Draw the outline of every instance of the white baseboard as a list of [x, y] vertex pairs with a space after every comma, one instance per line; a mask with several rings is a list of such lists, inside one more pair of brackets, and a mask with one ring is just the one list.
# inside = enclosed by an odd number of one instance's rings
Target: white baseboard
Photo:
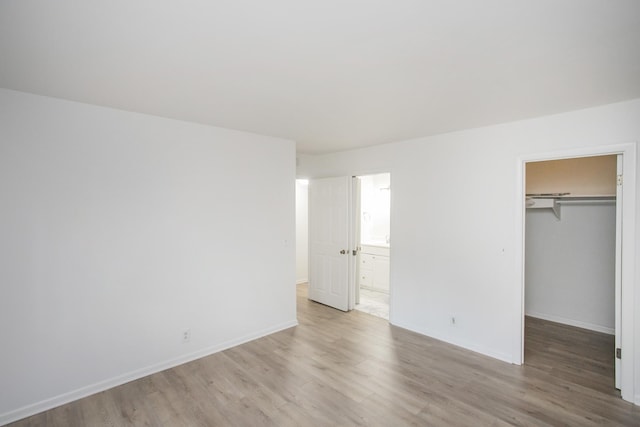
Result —
[[150, 375], [159, 372], [163, 371], [242, 344], [298, 325], [297, 320], [293, 320], [231, 340], [212, 346], [172, 359], [158, 363], [77, 389], [4, 413], [0, 415], [0, 426], [4, 425], [74, 401]]
[[613, 335], [615, 334], [615, 329], [608, 327], [589, 323], [577, 320], [565, 318], [563, 317], [552, 315], [534, 312], [526, 312], [524, 315], [540, 319], [568, 325], [603, 333]]
[[301, 284], [308, 283], [308, 278], [299, 278], [296, 280], [296, 284]]
[[400, 323], [394, 323], [394, 325], [438, 340], [450, 344], [487, 356], [494, 358], [507, 363], [513, 363], [512, 355], [492, 350], [477, 344], [457, 339], [434, 332], [427, 329], [414, 327], [411, 325]]

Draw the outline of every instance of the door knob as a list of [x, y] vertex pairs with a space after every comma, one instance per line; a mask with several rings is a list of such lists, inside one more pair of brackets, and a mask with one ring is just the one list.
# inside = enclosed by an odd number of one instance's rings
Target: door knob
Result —
[[346, 250], [342, 250], [341, 249], [340, 254], [345, 254], [346, 252]]

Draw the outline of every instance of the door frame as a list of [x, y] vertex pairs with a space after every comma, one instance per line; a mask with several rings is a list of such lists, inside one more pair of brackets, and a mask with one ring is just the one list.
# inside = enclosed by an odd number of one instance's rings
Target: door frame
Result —
[[350, 299], [349, 304], [349, 309], [353, 310], [360, 301], [360, 292], [358, 283], [359, 271], [359, 263], [361, 231], [361, 182], [359, 176], [352, 176], [352, 206], [353, 206], [351, 218], [352, 223], [350, 237], [352, 239], [350, 243], [351, 252], [350, 263], [350, 274], [349, 290]]
[[513, 347], [514, 363], [519, 365], [524, 362], [525, 272], [525, 227], [526, 163], [530, 162], [607, 155], [622, 155], [623, 167], [622, 204], [622, 221], [620, 225], [624, 230], [624, 235], [629, 237], [622, 239], [621, 246], [622, 251], [621, 292], [624, 297], [621, 303], [621, 347], [624, 353], [620, 363], [621, 371], [621, 396], [625, 400], [639, 404], [635, 396], [635, 386], [634, 363], [636, 357], [634, 345], [635, 324], [634, 326], [635, 288], [636, 233], [635, 229], [636, 211], [636, 143], [581, 148], [552, 152], [535, 153], [519, 157], [517, 166], [516, 211], [516, 232], [515, 259], [521, 284], [515, 287], [514, 303], [515, 309], [514, 323], [515, 327]]

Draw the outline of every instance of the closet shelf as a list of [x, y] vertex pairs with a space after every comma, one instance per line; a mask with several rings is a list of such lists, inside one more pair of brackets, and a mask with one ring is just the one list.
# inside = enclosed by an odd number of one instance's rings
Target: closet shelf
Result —
[[561, 219], [561, 204], [570, 204], [599, 203], [597, 204], [615, 202], [617, 196], [613, 195], [592, 195], [572, 196], [568, 193], [555, 193], [551, 194], [527, 194], [526, 199], [526, 209], [552, 209], [555, 215], [559, 219]]

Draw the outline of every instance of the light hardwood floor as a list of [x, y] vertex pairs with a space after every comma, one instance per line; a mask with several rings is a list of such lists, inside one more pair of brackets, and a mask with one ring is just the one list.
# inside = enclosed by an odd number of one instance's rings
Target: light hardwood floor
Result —
[[17, 422], [12, 426], [262, 426], [316, 426], [329, 425], [416, 426], [589, 425], [640, 425], [640, 408], [621, 400], [613, 387], [611, 340], [609, 336], [533, 319], [527, 319], [526, 365], [511, 365], [389, 325], [386, 320], [357, 311], [345, 313], [308, 301], [305, 285], [298, 285], [298, 326], [172, 369], [167, 370]]

